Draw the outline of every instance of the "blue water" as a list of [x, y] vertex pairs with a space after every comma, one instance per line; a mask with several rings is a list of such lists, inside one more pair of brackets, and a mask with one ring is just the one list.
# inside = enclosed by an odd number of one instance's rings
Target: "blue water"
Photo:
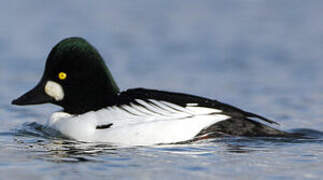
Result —
[[[320, 179], [323, 174], [323, 70], [323, 2], [294, 0], [276, 1], [255, 0], [185, 1], [174, 0], [152, 1], [145, 0], [107, 1], [51, 1], [5, 1], [0, 6], [0, 156], [0, 179], [126, 179]], [[305, 133], [313, 139], [232, 138], [208, 140], [189, 144], [123, 148], [106, 144], [84, 143], [48, 136], [42, 130], [42, 126], [47, 120], [51, 113], [61, 108], [51, 105], [44, 105], [25, 107], [16, 107], [9, 104], [12, 100], [36, 85], [42, 73], [46, 58], [50, 50], [58, 41], [71, 36], [80, 36], [85, 38], [97, 47], [100, 51], [121, 89], [142, 87], [182, 92], [213, 98], [265, 116], [280, 123], [280, 129]]]

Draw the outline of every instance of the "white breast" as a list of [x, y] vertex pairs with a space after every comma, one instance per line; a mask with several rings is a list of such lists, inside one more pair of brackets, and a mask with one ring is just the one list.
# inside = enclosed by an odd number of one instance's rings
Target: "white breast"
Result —
[[[54, 113], [48, 122], [48, 126], [54, 128], [59, 131], [64, 135], [75, 140], [90, 142], [105, 142], [128, 145], [149, 145], [163, 143], [172, 143], [190, 140], [196, 136], [202, 129], [206, 128], [215, 123], [228, 119], [230, 116], [222, 115], [221, 110], [201, 107], [195, 105], [189, 105], [185, 108], [169, 102], [153, 100], [143, 100], [137, 99], [136, 102], [131, 103], [128, 105], [114, 106], [94, 112], [90, 112], [77, 116], [73, 116], [63, 112], [58, 112]], [[96, 129], [97, 126], [111, 123], [113, 124], [110, 128], [104, 129]]]

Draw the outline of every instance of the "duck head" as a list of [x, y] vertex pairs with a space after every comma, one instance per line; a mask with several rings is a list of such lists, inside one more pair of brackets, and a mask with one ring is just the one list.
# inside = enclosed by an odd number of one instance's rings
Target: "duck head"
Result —
[[64, 108], [64, 112], [75, 114], [81, 114], [86, 112], [100, 109], [114, 103], [114, 97], [119, 93], [119, 89], [114, 80], [110, 72], [99, 53], [95, 48], [84, 39], [76, 37], [61, 40], [51, 51], [47, 59], [44, 72], [40, 81], [34, 88], [20, 97], [12, 101], [12, 104], [19, 105], [27, 105], [49, 103], [58, 105]]

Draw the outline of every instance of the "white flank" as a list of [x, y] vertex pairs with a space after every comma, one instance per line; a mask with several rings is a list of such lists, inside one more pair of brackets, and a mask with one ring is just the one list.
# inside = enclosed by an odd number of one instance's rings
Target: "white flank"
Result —
[[63, 99], [64, 97], [64, 91], [61, 85], [57, 83], [52, 81], [48, 81], [45, 86], [45, 93], [50, 96], [54, 98], [57, 101], [59, 101]]
[[[169, 102], [153, 100], [146, 100], [146, 101], [137, 99], [135, 103], [131, 103], [130, 105], [116, 106], [111, 107], [94, 112], [89, 112], [78, 116], [74, 116], [61, 112], [57, 112], [53, 114], [48, 123], [48, 126], [60, 131], [63, 135], [76, 140], [90, 142], [106, 142], [125, 145], [150, 145], [162, 143], [172, 143], [190, 140], [194, 138], [201, 130], [210, 126], [215, 123], [228, 119], [229, 117], [225, 115], [216, 113], [222, 112], [220, 110], [200, 107], [187, 107], [185, 108]], [[104, 129], [96, 129], [96, 125], [113, 124], [110, 128]]]

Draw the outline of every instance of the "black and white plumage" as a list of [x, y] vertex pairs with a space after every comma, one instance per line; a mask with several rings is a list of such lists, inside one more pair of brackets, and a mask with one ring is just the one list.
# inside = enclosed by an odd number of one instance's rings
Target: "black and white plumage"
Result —
[[285, 136], [290, 135], [254, 120], [256, 119], [273, 124], [278, 124], [266, 118], [214, 100], [186, 94], [139, 88], [120, 92], [110, 72], [96, 49], [83, 39], [79, 38], [69, 38], [62, 41], [55, 46], [48, 57], [44, 74], [37, 86], [26, 94], [13, 101], [13, 104], [21, 105], [47, 103], [52, 103], [63, 107], [65, 111], [53, 113], [47, 125], [57, 130], [67, 137], [82, 141], [95, 142], [106, 142], [131, 145], [144, 145], [164, 143], [171, 143], [232, 135], [237, 136]]

